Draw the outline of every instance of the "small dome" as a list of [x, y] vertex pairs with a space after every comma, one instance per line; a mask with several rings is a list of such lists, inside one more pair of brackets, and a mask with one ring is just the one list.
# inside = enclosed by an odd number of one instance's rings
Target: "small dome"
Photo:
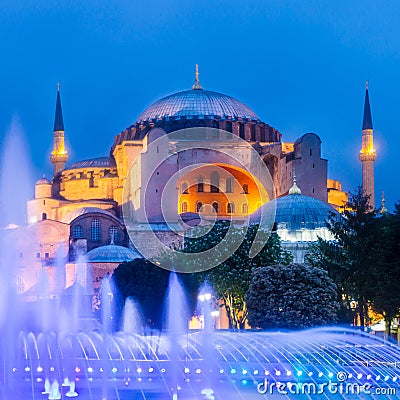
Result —
[[261, 210], [267, 214], [271, 212], [276, 208], [275, 222], [278, 229], [286, 229], [290, 231], [305, 229], [313, 230], [319, 228], [326, 228], [326, 223], [332, 216], [340, 218], [340, 214], [332, 207], [328, 204], [317, 199], [299, 194], [292, 194], [275, 199], [267, 203], [254, 212], [251, 217], [251, 221], [256, 222], [260, 220]]
[[133, 260], [137, 258], [143, 258], [137, 251], [121, 246], [111, 244], [104, 246], [98, 247], [90, 251], [86, 254], [86, 258], [87, 262], [91, 262], [106, 263], [120, 263]]
[[236, 119], [240, 118], [245, 119], [259, 121], [258, 116], [247, 106], [235, 98], [216, 92], [205, 90], [194, 89], [176, 93], [163, 98], [157, 101], [145, 110], [139, 117], [137, 121], [139, 123], [155, 119], [188, 117], [187, 118], [195, 117], [202, 118], [228, 118]]
[[36, 181], [35, 185], [51, 185], [51, 182], [46, 178], [44, 177], [42, 178], [37, 181]]

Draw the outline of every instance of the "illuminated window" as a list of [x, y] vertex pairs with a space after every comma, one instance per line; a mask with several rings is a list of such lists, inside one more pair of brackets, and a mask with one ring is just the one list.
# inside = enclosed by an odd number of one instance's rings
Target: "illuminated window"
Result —
[[115, 226], [113, 225], [109, 227], [108, 232], [108, 238], [110, 243], [115, 243], [119, 240], [118, 235], [118, 228]]
[[186, 213], [188, 210], [188, 206], [187, 202], [182, 202], [181, 205], [181, 213]]
[[73, 228], [73, 238], [76, 239], [83, 238], [83, 229], [81, 225], [75, 225]]
[[186, 182], [182, 182], [181, 189], [182, 194], [188, 194], [188, 183]]
[[215, 171], [214, 171], [211, 173], [210, 186], [211, 184], [210, 191], [213, 193], [218, 193], [219, 191], [219, 174]]
[[204, 185], [203, 178], [201, 177], [198, 178], [197, 188], [197, 192], [204, 192]]
[[227, 205], [227, 213], [229, 214], [234, 213], [234, 204], [233, 202], [229, 202]]
[[242, 213], [244, 214], [248, 214], [248, 205], [247, 203], [243, 203], [242, 206]]
[[248, 184], [243, 184], [242, 189], [243, 187], [243, 193], [248, 194], [249, 193], [248, 188]]
[[213, 202], [212, 206], [214, 209], [217, 214], [219, 211], [219, 204], [217, 202]]
[[231, 177], [227, 177], [229, 178], [226, 178], [226, 189], [225, 193], [233, 193], [233, 179]]
[[93, 219], [91, 222], [91, 240], [94, 241], [100, 241], [101, 239], [101, 223], [99, 219]]
[[199, 200], [196, 204], [196, 212], [200, 212], [203, 205], [201, 201], [200, 203]]

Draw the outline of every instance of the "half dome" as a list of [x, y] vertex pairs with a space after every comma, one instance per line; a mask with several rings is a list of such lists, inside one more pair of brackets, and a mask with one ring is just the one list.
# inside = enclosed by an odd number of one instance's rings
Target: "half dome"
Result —
[[165, 97], [157, 101], [146, 109], [139, 117], [137, 121], [138, 123], [156, 119], [173, 118], [178, 119], [182, 117], [191, 118], [221, 118], [242, 119], [259, 121], [258, 116], [247, 106], [238, 100], [227, 95], [212, 91], [195, 89], [175, 93]]

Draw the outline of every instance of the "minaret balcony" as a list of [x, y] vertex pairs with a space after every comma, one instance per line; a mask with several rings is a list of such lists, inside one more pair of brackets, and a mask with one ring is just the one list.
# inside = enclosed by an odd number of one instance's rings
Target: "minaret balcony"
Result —
[[68, 155], [65, 151], [65, 153], [53, 153], [52, 151], [50, 158], [51, 163], [66, 163], [68, 160]]
[[375, 150], [373, 150], [371, 151], [365, 152], [361, 151], [359, 155], [359, 159], [361, 162], [366, 161], [375, 161], [376, 159], [376, 154]]

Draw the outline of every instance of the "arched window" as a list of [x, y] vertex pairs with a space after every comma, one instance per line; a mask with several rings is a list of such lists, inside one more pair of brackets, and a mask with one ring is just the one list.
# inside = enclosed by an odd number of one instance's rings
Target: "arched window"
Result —
[[244, 125], [245, 124], [241, 123], [239, 125], [239, 134], [240, 138], [245, 139], [245, 132]]
[[212, 205], [212, 206], [217, 214], [219, 211], [219, 204], [217, 202], [213, 202]]
[[46, 220], [47, 218], [47, 213], [42, 213], [42, 220]]
[[114, 225], [113, 225], [109, 227], [108, 232], [108, 238], [110, 243], [114, 243], [118, 242], [119, 238], [118, 237], [118, 228]]
[[203, 205], [202, 202], [198, 201], [196, 204], [196, 212], [201, 212], [201, 209]]
[[243, 187], [243, 193], [248, 194], [249, 193], [248, 188], [248, 184], [243, 184], [242, 189]]
[[233, 179], [231, 177], [227, 177], [229, 178], [226, 178], [226, 189], [225, 193], [233, 193]]
[[251, 141], [256, 141], [256, 136], [255, 125], [251, 125]]
[[203, 177], [200, 176], [198, 179], [197, 188], [197, 192], [204, 192], [204, 186]]
[[83, 229], [81, 225], [75, 225], [73, 228], [73, 238], [76, 239], [83, 238]]
[[181, 213], [186, 213], [188, 210], [188, 203], [186, 202], [182, 202], [181, 205]]
[[247, 203], [243, 203], [242, 206], [242, 213], [244, 214], [248, 214], [248, 205]]
[[211, 173], [210, 186], [211, 184], [210, 191], [213, 193], [218, 193], [219, 191], [219, 174], [215, 171], [214, 171]]
[[260, 140], [261, 142], [265, 142], [265, 129], [263, 126], [261, 129], [261, 135]]
[[232, 132], [232, 122], [228, 121], [227, 121], [225, 126], [225, 130], [229, 132]]
[[233, 202], [229, 202], [227, 205], [227, 213], [229, 214], [234, 213], [234, 204]]
[[93, 219], [91, 222], [91, 241], [100, 241], [101, 239], [101, 223], [99, 219]]
[[182, 182], [181, 186], [181, 190], [182, 194], [188, 194], [188, 183], [186, 182]]

